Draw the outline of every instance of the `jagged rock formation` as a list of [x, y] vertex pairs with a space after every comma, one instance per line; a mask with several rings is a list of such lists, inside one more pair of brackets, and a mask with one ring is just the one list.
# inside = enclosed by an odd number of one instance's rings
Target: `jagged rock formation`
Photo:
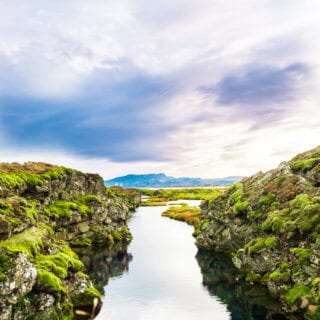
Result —
[[298, 155], [288, 162], [281, 163], [279, 167], [265, 173], [260, 172], [235, 184], [220, 196], [202, 203], [201, 223], [195, 231], [196, 242], [199, 248], [228, 253], [232, 258], [233, 263], [241, 272], [242, 277], [250, 283], [259, 283], [267, 286], [271, 294], [279, 298], [283, 305], [283, 313], [296, 313], [299, 320], [302, 314], [309, 319], [320, 319], [320, 254], [319, 250], [320, 236], [320, 146], [310, 151]]
[[85, 174], [75, 170], [38, 163], [28, 163], [24, 165], [14, 164], [0, 164], [0, 308], [1, 320], [12, 319], [75, 319], [75, 311], [79, 310], [91, 312], [94, 299], [101, 296], [87, 275], [83, 273], [84, 266], [70, 247], [89, 247], [101, 244], [111, 245], [116, 242], [129, 243], [131, 235], [127, 227], [127, 221], [133, 209], [140, 203], [140, 193], [134, 190], [106, 189], [100, 176], [93, 174]]

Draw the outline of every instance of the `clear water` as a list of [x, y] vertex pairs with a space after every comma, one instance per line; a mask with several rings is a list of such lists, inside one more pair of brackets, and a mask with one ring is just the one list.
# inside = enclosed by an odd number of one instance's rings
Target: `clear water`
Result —
[[197, 252], [192, 235], [193, 228], [183, 223], [160, 216], [165, 207], [140, 207], [130, 222], [130, 229], [133, 235], [133, 240], [128, 250], [133, 256], [128, 272], [123, 274], [122, 277], [110, 279], [109, 283], [105, 289], [106, 294], [103, 306], [97, 319], [120, 320], [134, 319], [139, 320], [156, 320], [173, 319], [177, 320], [200, 319], [211, 319], [224, 320], [231, 319], [227, 307], [216, 298], [211, 297], [202, 285], [202, 276], [195, 257]]
[[[104, 286], [105, 293], [103, 306], [96, 320], [102, 320], [196, 320], [245, 320], [282, 319], [273, 315], [279, 306], [268, 296], [266, 290], [238, 283], [236, 272], [230, 260], [212, 253], [198, 252], [192, 236], [193, 228], [184, 223], [161, 217], [161, 213], [167, 208], [163, 207], [140, 207], [134, 215], [130, 222], [130, 229], [133, 235], [133, 240], [128, 249], [114, 250], [110, 252], [93, 252], [90, 256], [86, 255], [82, 257], [96, 282], [100, 287]], [[198, 205], [200, 201], [182, 201], [194, 205]]]

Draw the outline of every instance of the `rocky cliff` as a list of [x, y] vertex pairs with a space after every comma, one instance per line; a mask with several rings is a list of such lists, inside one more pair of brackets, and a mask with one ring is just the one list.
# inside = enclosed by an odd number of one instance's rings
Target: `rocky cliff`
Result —
[[251, 284], [257, 283], [265, 285], [271, 294], [279, 299], [282, 304], [282, 312], [297, 314], [291, 319], [301, 319], [302, 315], [308, 319], [320, 319], [320, 233], [320, 146], [310, 151], [298, 155], [288, 162], [281, 163], [278, 168], [264, 173], [260, 172], [253, 176], [244, 179], [226, 190], [223, 194], [202, 203], [201, 222], [199, 226], [195, 231], [196, 243], [201, 249], [227, 253], [231, 257], [234, 264], [240, 271], [240, 275]]
[[72, 249], [74, 247], [90, 247], [100, 245], [111, 245], [115, 243], [129, 243], [131, 236], [126, 224], [132, 210], [140, 203], [140, 193], [134, 190], [125, 190], [120, 188], [106, 189], [100, 176], [93, 174], [85, 174], [75, 170], [39, 163], [28, 163], [24, 165], [14, 164], [0, 164], [0, 316], [0, 320], [13, 319], [84, 319], [83, 314], [98, 310], [100, 303], [100, 293], [93, 285], [90, 279], [85, 273], [84, 266]]

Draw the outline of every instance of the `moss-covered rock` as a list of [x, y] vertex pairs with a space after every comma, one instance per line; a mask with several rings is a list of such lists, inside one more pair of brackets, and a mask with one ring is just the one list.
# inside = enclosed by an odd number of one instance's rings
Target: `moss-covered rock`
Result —
[[118, 243], [128, 243], [132, 237], [126, 225], [132, 210], [139, 204], [140, 191], [119, 189], [111, 197], [101, 177], [94, 174], [87, 174], [71, 169], [39, 163], [27, 163], [23, 165], [17, 164], [0, 164], [0, 312], [2, 320], [21, 319], [73, 319], [76, 310], [86, 310], [90, 317], [92, 312], [98, 312], [101, 302], [101, 294], [96, 289], [88, 276], [83, 273], [85, 268], [71, 247], [88, 247], [105, 244]]
[[250, 282], [258, 282], [268, 287], [269, 291], [282, 301], [284, 312], [293, 312], [299, 314], [305, 314], [312, 320], [320, 305], [320, 286], [316, 280], [320, 272], [320, 257], [318, 247], [320, 243], [320, 146], [312, 150], [298, 155], [288, 162], [281, 163], [278, 168], [246, 178], [232, 186], [219, 196], [203, 203], [199, 226], [195, 231], [196, 243], [200, 248], [228, 253], [231, 257], [235, 266], [241, 270], [242, 277]]

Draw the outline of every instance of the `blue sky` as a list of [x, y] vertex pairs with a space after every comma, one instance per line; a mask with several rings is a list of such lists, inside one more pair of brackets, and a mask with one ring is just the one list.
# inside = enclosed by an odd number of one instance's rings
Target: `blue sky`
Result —
[[187, 1], [178, 0], [150, 2], [143, 0], [117, 1], [87, 0], [52, 1], [46, 0], [0, 1], [0, 161], [44, 161], [74, 167], [86, 171], [97, 172], [107, 178], [130, 173], [162, 172], [177, 176], [220, 177], [230, 175], [247, 175], [274, 167], [280, 162], [319, 144], [320, 128], [319, 88], [320, 46], [320, 2], [315, 0], [243, 0], [233, 1], [211, 0]]

